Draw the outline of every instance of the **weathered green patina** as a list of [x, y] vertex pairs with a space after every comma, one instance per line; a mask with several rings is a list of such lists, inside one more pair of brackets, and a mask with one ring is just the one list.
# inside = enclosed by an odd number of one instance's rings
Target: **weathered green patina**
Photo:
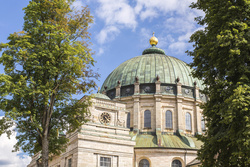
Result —
[[[158, 147], [165, 148], [172, 148], [191, 149], [198, 149], [201, 147], [202, 143], [202, 142], [197, 140], [195, 137], [192, 137], [184, 136], [190, 140], [188, 141], [192, 141], [193, 145], [191, 145], [182, 140], [183, 139], [179, 136], [174, 134], [163, 134], [159, 136], [152, 134], [133, 134], [133, 132], [130, 132], [130, 134], [132, 138], [136, 143], [135, 149], [136, 148], [160, 148]], [[160, 136], [160, 140], [158, 139]]]
[[100, 93], [96, 93], [92, 95], [93, 97], [98, 98], [109, 100], [111, 100], [107, 95]]
[[120, 81], [122, 86], [131, 85], [135, 83], [135, 77], [138, 77], [140, 84], [147, 83], [154, 83], [156, 80], [157, 74], [160, 78], [161, 83], [171, 84], [175, 84], [178, 77], [183, 85], [193, 87], [195, 81], [200, 89], [203, 89], [202, 81], [198, 79], [191, 76], [191, 68], [184, 62], [176, 58], [169, 56], [165, 55], [165, 52], [161, 49], [157, 48], [154, 46], [150, 48], [143, 51], [143, 55], [135, 57], [126, 61], [119, 66], [114, 70], [110, 74], [106, 79], [103, 85], [102, 84], [101, 93], [104, 89], [104, 86], [107, 86], [107, 90], [113, 89], [117, 86], [117, 82]]
[[144, 50], [142, 54], [144, 55], [147, 54], [161, 54], [165, 55], [165, 51], [162, 49], [155, 47], [157, 46], [151, 46], [153, 47]]

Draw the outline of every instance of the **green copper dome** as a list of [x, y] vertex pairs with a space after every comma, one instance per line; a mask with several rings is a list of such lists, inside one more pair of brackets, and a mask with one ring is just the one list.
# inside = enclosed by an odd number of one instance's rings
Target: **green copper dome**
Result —
[[103, 91], [105, 86], [107, 86], [107, 90], [113, 89], [117, 86], [117, 82], [120, 81], [121, 86], [131, 85], [135, 83], [135, 77], [138, 77], [140, 84], [149, 83], [155, 83], [157, 74], [161, 83], [172, 84], [176, 84], [176, 79], [179, 78], [179, 82], [183, 85], [193, 87], [195, 82], [200, 89], [203, 89], [202, 81], [201, 81], [190, 76], [191, 72], [191, 68], [184, 62], [176, 58], [163, 54], [161, 49], [157, 49], [154, 45], [153, 47], [145, 50], [141, 56], [138, 56], [126, 61], [120, 65], [114, 70], [110, 74], [106, 79], [102, 86], [101, 91]]
[[144, 50], [142, 54], [144, 55], [147, 54], [161, 54], [165, 55], [165, 51], [161, 49], [154, 46], [151, 46], [153, 47]]
[[109, 100], [111, 100], [109, 97], [104, 94], [99, 93], [95, 93], [94, 95], [93, 93], [93, 97], [98, 98]]

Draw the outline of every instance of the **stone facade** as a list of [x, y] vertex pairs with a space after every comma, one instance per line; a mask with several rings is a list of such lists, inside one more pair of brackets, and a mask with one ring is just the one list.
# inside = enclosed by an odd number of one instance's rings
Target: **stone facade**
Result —
[[[131, 140], [129, 133], [129, 129], [125, 127], [125, 119], [128, 112], [126, 108], [125, 104], [103, 99], [96, 98], [92, 100], [94, 105], [89, 108], [91, 113], [90, 121], [82, 126], [80, 130], [66, 136], [70, 139], [69, 145], [65, 153], [64, 153], [59, 157], [54, 157], [52, 161], [49, 162], [49, 167], [70, 167], [70, 162], [72, 167], [100, 167], [100, 158], [103, 157], [110, 159], [112, 164], [112, 167], [116, 167], [120, 166], [129, 167], [133, 166], [134, 150], [135, 142]], [[111, 115], [111, 119], [108, 124], [104, 124], [100, 122], [100, 116], [103, 112], [107, 112]], [[36, 166], [36, 161], [40, 158], [38, 154], [32, 157], [32, 161], [27, 167], [32, 167]]]
[[[113, 167], [139, 167], [139, 161], [146, 158], [149, 162], [151, 167], [171, 166], [172, 160], [179, 160], [183, 166], [184, 166], [192, 161], [196, 158], [197, 148], [192, 142], [186, 144], [188, 147], [180, 147], [175, 148], [175, 146], [169, 148], [156, 142], [159, 147], [140, 147], [136, 140], [138, 136], [133, 135], [131, 130], [137, 134], [154, 134], [159, 131], [164, 136], [165, 134], [174, 136], [183, 141], [185, 138], [193, 140], [188, 136], [193, 136], [197, 133], [201, 133], [201, 111], [197, 105], [203, 102], [189, 97], [168, 95], [164, 95], [159, 92], [158, 94], [136, 95], [111, 100], [100, 98], [94, 98], [92, 107], [89, 108], [91, 113], [90, 121], [82, 126], [80, 130], [67, 136], [70, 140], [70, 142], [66, 152], [59, 157], [54, 157], [52, 161], [49, 164], [50, 167], [70, 167], [69, 163], [71, 160], [71, 167], [100, 167], [100, 157], [106, 157], [110, 159]], [[144, 128], [144, 111], [148, 109], [151, 113], [151, 128]], [[166, 111], [172, 111], [173, 124], [172, 128], [166, 128], [166, 116], [165, 118]], [[191, 122], [192, 126], [191, 130], [185, 130], [185, 113], [191, 113]], [[100, 115], [105, 112], [109, 114], [111, 118], [109, 123], [105, 124], [100, 121]], [[28, 167], [32, 167], [36, 166], [36, 160], [40, 158], [36, 155], [32, 157], [32, 161]], [[128, 113], [130, 113], [130, 127], [126, 127], [128, 122]], [[178, 130], [180, 132], [179, 136], [175, 136]], [[181, 89], [177, 86], [177, 90]], [[155, 90], [158, 91], [159, 87]]]
[[[174, 167], [195, 166], [199, 166], [199, 161], [196, 160], [197, 152], [202, 143], [196, 140], [195, 135], [202, 134], [202, 111], [198, 106], [206, 101], [206, 97], [200, 92], [199, 87], [203, 89], [202, 81], [196, 79], [190, 76], [191, 70], [183, 61], [166, 55], [162, 49], [156, 48], [154, 43], [151, 48], [144, 50], [143, 55], [131, 59], [123, 63], [110, 74], [105, 81], [101, 89], [101, 93], [94, 94], [93, 105], [89, 108], [91, 115], [88, 122], [82, 126], [79, 130], [71, 134], [66, 134], [70, 141], [65, 153], [49, 162], [49, 167]], [[38, 154], [32, 157], [32, 161], [27, 167], [35, 167], [40, 155]]]

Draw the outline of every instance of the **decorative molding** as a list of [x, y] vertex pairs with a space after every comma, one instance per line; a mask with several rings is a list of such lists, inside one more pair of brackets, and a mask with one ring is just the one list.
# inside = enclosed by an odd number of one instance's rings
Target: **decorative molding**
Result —
[[182, 106], [182, 109], [190, 110], [193, 111], [194, 110], [193, 107], [186, 106]]
[[155, 104], [150, 104], [146, 103], [148, 104], [141, 104], [141, 107], [153, 107], [154, 105]]
[[123, 120], [119, 121], [121, 120], [117, 119], [116, 124], [116, 126], [125, 127], [125, 121]]

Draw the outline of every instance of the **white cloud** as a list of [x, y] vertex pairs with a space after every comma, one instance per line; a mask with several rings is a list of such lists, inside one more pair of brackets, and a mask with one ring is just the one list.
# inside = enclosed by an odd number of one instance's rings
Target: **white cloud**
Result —
[[97, 56], [99, 56], [103, 54], [104, 53], [104, 49], [103, 48], [99, 48], [97, 54]]
[[103, 44], [105, 43], [103, 42], [109, 42], [115, 39], [115, 37], [119, 34], [120, 30], [120, 28], [130, 28], [134, 30], [135, 29], [137, 25], [135, 12], [133, 8], [129, 4], [127, 0], [98, 0], [99, 4], [99, 6], [96, 10], [96, 15], [105, 22], [105, 26], [96, 36], [98, 43]]
[[[17, 155], [20, 153], [22, 152], [12, 152], [13, 148], [13, 147], [17, 141], [15, 137], [17, 135], [15, 134], [11, 135], [10, 139], [9, 140], [6, 134], [4, 134], [0, 136], [0, 166], [9, 167], [25, 167], [30, 163], [31, 159], [29, 156], [25, 155], [22, 158]], [[1, 116], [0, 118], [1, 120]]]
[[190, 37], [193, 33], [191, 32], [189, 32], [184, 35], [178, 37], [178, 41], [189, 41]]
[[[155, 17], [155, 15], [165, 15], [167, 12], [170, 16], [172, 13], [170, 12], [175, 12], [180, 14], [184, 14], [189, 8], [190, 3], [195, 1], [193, 0], [157, 0], [151, 1], [153, 0], [138, 0], [136, 5], [135, 10], [137, 14], [147, 12], [145, 13], [150, 13], [150, 11], [155, 11], [150, 14], [148, 14], [148, 17]], [[145, 17], [140, 17], [143, 19], [145, 19]]]
[[97, 36], [97, 41], [101, 44], [105, 44], [103, 43], [111, 41], [119, 34], [120, 30], [117, 27], [113, 26], [110, 26], [106, 27], [100, 31], [100, 32]]
[[[193, 32], [197, 29], [197, 25], [194, 18], [203, 14], [201, 11], [189, 8], [190, 4], [196, 0], [139, 0], [132, 2], [128, 0], [97, 0], [98, 4], [98, 8], [96, 10], [96, 15], [99, 19], [103, 20], [105, 24], [104, 26], [97, 35], [96, 38], [99, 44], [104, 44], [105, 42], [109, 42], [115, 39], [120, 32], [125, 28], [132, 29], [134, 32], [137, 27], [140, 31], [141, 40], [147, 40], [151, 37], [152, 31], [163, 31], [163, 33], [155, 35], [159, 40], [158, 47], [167, 48], [180, 51], [181, 50], [177, 48], [187, 48], [188, 44], [189, 38]], [[149, 22], [153, 24], [148, 27], [144, 28]], [[100, 49], [98, 53], [102, 53], [104, 51]]]
[[173, 52], [175, 52], [177, 54], [181, 54], [185, 53], [185, 52], [190, 44], [187, 42], [186, 42], [179, 41], [175, 42], [169, 45], [169, 49]]
[[166, 28], [172, 32], [173, 33], [184, 33], [192, 31], [196, 28], [196, 23], [193, 21], [188, 20], [186, 17], [170, 17], [172, 18], [168, 18], [165, 22], [165, 28]]
[[73, 2], [72, 6], [76, 9], [79, 10], [81, 9], [81, 7], [85, 6], [81, 0], [75, 0], [77, 1]]
[[149, 10], [142, 11], [140, 14], [141, 21], [142, 20], [144, 20], [148, 18], [152, 19], [157, 17], [158, 15], [158, 14], [155, 10], [151, 9], [147, 9]]
[[105, 21], [106, 25], [121, 25], [130, 28], [134, 29], [135, 28], [137, 24], [136, 20], [136, 16], [134, 10], [129, 4], [127, 0], [98, 0], [100, 4], [99, 8], [96, 9], [97, 16]]

